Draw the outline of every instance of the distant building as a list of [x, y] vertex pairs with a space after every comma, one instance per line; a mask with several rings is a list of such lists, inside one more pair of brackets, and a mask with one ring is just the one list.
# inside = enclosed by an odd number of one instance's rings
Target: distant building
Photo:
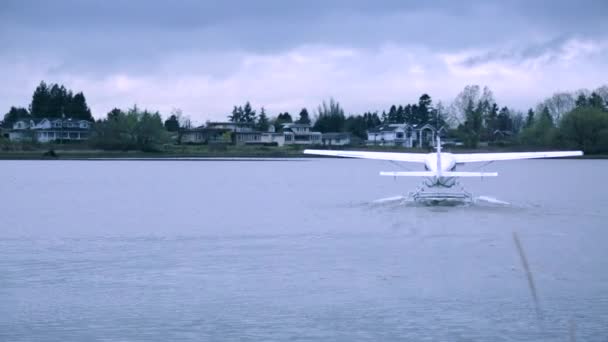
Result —
[[317, 132], [311, 131], [311, 124], [295, 123], [284, 123], [283, 126], [283, 132], [285, 136], [285, 144], [311, 145], [320, 144], [322, 143], [322, 132]]
[[[284, 146], [285, 144], [285, 134], [283, 133], [267, 132], [261, 134], [262, 143], [267, 144], [274, 144], [278, 146]], [[271, 131], [275, 131], [273, 126], [270, 126], [273, 127]]]
[[250, 132], [254, 131], [255, 125], [254, 123], [234, 122], [208, 122], [205, 126], [206, 128], [215, 129], [223, 129], [228, 130], [234, 132]]
[[250, 139], [251, 137], [245, 135], [248, 133], [254, 132], [254, 123], [218, 122], [208, 122], [206, 125], [195, 128], [185, 129], [180, 130], [181, 143], [186, 144], [229, 144], [238, 142], [239, 143], [244, 143]]
[[419, 127], [417, 125], [401, 124], [383, 124], [367, 131], [367, 145], [400, 146], [411, 148], [412, 147], [421, 147], [434, 146], [435, 137], [437, 133], [435, 128], [431, 125], [427, 124]]
[[344, 132], [341, 132], [337, 133], [323, 133], [322, 136], [322, 144], [328, 146], [339, 146], [350, 145], [351, 143], [351, 133]]
[[24, 119], [16, 121], [13, 125], [13, 129], [9, 131], [9, 139], [12, 141], [35, 141], [45, 143], [56, 141], [77, 141], [88, 140], [90, 136], [91, 122], [85, 120], [81, 120], [58, 118], [43, 118], [39, 119]]
[[230, 144], [232, 141], [232, 131], [228, 129], [212, 128], [207, 128], [203, 126], [197, 128], [187, 129], [180, 130], [179, 134], [181, 144]]
[[188, 144], [205, 144], [218, 143], [242, 145], [270, 145], [283, 146], [287, 144], [314, 145], [313, 144], [322, 144], [322, 134], [319, 132], [314, 132], [310, 130], [311, 126], [307, 124], [292, 123], [284, 124], [282, 132], [275, 132], [275, 127], [271, 124], [267, 132], [262, 132], [255, 129], [255, 125], [251, 123], [215, 122], [210, 122], [203, 126], [192, 129], [184, 129], [180, 131], [181, 139], [181, 143]]

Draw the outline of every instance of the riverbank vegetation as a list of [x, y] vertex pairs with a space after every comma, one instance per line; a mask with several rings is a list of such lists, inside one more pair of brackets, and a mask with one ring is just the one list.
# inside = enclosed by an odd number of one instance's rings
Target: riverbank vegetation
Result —
[[[249, 124], [262, 132], [273, 126], [277, 131], [286, 123], [294, 122], [312, 125], [313, 130], [321, 132], [350, 132], [357, 144], [345, 148], [393, 150], [404, 151], [398, 147], [372, 147], [362, 146], [367, 136], [367, 130], [382, 124], [407, 124], [419, 126], [429, 124], [436, 128], [443, 128], [443, 135], [468, 151], [494, 150], [581, 149], [588, 154], [608, 154], [608, 86], [602, 86], [592, 91], [584, 90], [557, 93], [539, 102], [537, 106], [524, 111], [498, 104], [490, 88], [471, 85], [465, 87], [449, 105], [435, 102], [429, 94], [422, 94], [416, 102], [390, 105], [387, 110], [359, 113], [347, 113], [340, 103], [332, 99], [321, 104], [311, 115], [306, 107], [294, 113], [282, 112], [274, 115], [262, 107], [258, 111], [248, 102], [233, 108], [226, 116], [229, 121]], [[180, 131], [194, 127], [188, 117], [176, 109], [164, 118], [161, 113], [134, 106], [126, 109], [114, 109], [94, 122], [90, 139], [80, 144], [41, 144], [34, 142], [12, 142], [7, 139], [9, 131], [17, 120], [47, 118], [71, 118], [94, 121], [83, 92], [75, 93], [62, 85], [41, 83], [34, 91], [29, 107], [11, 107], [1, 121], [0, 148], [5, 154], [26, 156], [41, 150], [58, 149], [77, 155], [117, 155], [113, 151], [130, 151], [153, 152], [169, 155], [199, 156], [289, 156], [299, 154], [302, 147], [234, 146], [180, 146]]]

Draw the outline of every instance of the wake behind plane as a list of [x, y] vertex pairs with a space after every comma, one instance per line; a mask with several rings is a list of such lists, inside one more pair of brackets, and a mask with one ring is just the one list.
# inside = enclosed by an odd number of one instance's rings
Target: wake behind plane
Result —
[[459, 154], [442, 152], [440, 136], [437, 136], [436, 151], [429, 153], [410, 153], [322, 150], [305, 149], [305, 154], [353, 158], [383, 160], [398, 162], [424, 163], [425, 171], [381, 171], [380, 176], [407, 177], [421, 177], [425, 179], [422, 185], [414, 192], [410, 194], [415, 201], [430, 204], [440, 204], [444, 202], [466, 202], [472, 200], [472, 196], [461, 187], [458, 191], [451, 190], [459, 186], [458, 178], [465, 177], [496, 177], [498, 172], [476, 172], [456, 171], [456, 166], [470, 163], [528, 159], [570, 157], [583, 155], [582, 151], [521, 152], [495, 153], [467, 153]]

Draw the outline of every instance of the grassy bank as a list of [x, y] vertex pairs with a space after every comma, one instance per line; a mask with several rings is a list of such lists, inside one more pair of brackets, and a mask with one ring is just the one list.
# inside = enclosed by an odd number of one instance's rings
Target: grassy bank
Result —
[[[225, 146], [203, 145], [167, 145], [155, 152], [129, 151], [111, 151], [90, 149], [86, 146], [72, 145], [41, 145], [37, 146], [23, 146], [0, 149], [0, 160], [77, 160], [97, 158], [108, 159], [148, 158], [152, 159], [175, 158], [291, 158], [314, 157], [310, 155], [304, 155], [302, 152], [305, 147], [295, 146], [278, 147], [268, 146]], [[537, 147], [517, 146], [509, 147], [485, 147], [476, 149], [458, 148], [444, 148], [444, 152], [463, 153], [506, 152], [522, 152], [544, 150]], [[369, 146], [345, 146], [331, 148], [334, 149], [395, 152], [428, 153], [433, 149]], [[584, 155], [583, 159], [608, 159], [608, 155]], [[54, 150], [55, 156], [47, 155], [50, 150]]]

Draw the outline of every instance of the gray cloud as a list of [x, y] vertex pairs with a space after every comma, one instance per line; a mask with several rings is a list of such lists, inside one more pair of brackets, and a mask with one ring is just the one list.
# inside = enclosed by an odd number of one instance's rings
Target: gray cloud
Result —
[[[8, 83], [0, 88], [0, 109], [28, 101], [33, 87], [42, 79], [52, 82], [64, 82], [85, 91], [96, 112], [104, 113], [110, 106], [146, 102], [159, 108], [182, 107], [197, 113], [218, 113], [231, 106], [231, 101], [252, 100], [283, 110], [290, 106], [314, 105], [325, 96], [340, 95], [344, 102], [350, 101], [356, 110], [380, 107], [391, 101], [414, 100], [420, 90], [448, 99], [467, 83], [499, 80], [504, 69], [469, 72], [470, 68], [481, 68], [488, 63], [504, 63], [516, 75], [530, 75], [522, 64], [540, 57], [554, 73], [564, 71], [550, 64], [574, 41], [602, 42], [608, 40], [608, 3], [604, 1], [515, 1], [490, 3], [480, 0], [466, 2], [448, 1], [321, 1], [293, 2], [276, 0], [244, 1], [151, 1], [57, 0], [53, 1], [5, 0], [0, 3], [0, 72]], [[605, 72], [606, 64], [588, 53], [572, 57], [589, 75], [588, 82], [596, 82], [598, 73]], [[535, 80], [520, 78], [530, 86], [544, 84], [543, 74], [535, 73]], [[497, 82], [498, 87], [517, 101], [517, 91]], [[456, 56], [458, 70], [440, 56]], [[578, 87], [586, 85], [573, 73], [569, 81]], [[350, 57], [335, 57], [339, 51], [352, 53]], [[185, 95], [176, 91], [185, 85], [188, 90]]]

